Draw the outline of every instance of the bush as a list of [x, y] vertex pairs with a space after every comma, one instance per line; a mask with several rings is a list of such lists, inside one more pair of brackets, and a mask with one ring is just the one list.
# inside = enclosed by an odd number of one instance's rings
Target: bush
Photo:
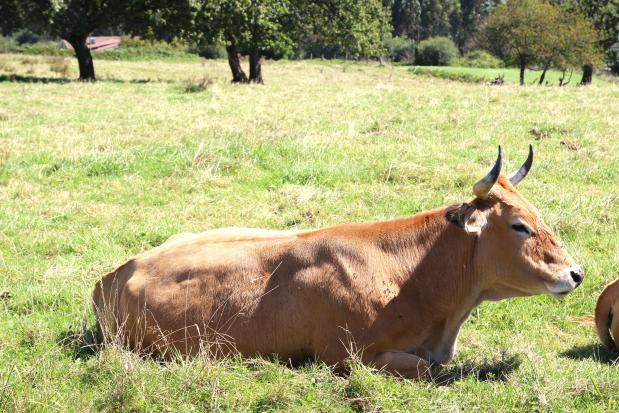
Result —
[[488, 68], [497, 68], [504, 67], [504, 62], [484, 50], [478, 49], [477, 50], [473, 50], [467, 53], [464, 58], [460, 59], [459, 62], [460, 65], [465, 67]]
[[[168, 59], [177, 60], [195, 61], [199, 60], [197, 56], [203, 50], [194, 45], [190, 47], [187, 43], [176, 41], [170, 42], [158, 41], [136, 37], [123, 36], [119, 48], [111, 50], [93, 52], [93, 59], [98, 60], [164, 60]], [[75, 53], [70, 49], [60, 49], [59, 40], [53, 41], [44, 36], [40, 36], [24, 31], [20, 36], [21, 43], [17, 42], [15, 37], [0, 37], [0, 53], [17, 53], [31, 55], [38, 55], [72, 57]], [[214, 58], [225, 58], [226, 54], [224, 46], [209, 46], [205, 53]], [[33, 41], [38, 37], [40, 41], [32, 43], [29, 41]]]
[[294, 53], [294, 57], [301, 59], [322, 58], [331, 59], [343, 56], [344, 54], [337, 46], [331, 45], [319, 36], [313, 35], [306, 35], [300, 41]]
[[219, 44], [214, 44], [216, 45], [196, 46], [189, 49], [190, 52], [195, 52], [200, 56], [206, 59], [222, 59], [227, 58], [227, 54], [226, 50], [224, 46]]
[[383, 42], [383, 46], [387, 49], [390, 60], [397, 62], [403, 62], [412, 63], [414, 59], [415, 49], [413, 41], [407, 38], [399, 37], [398, 36], [394, 37], [386, 38]]
[[415, 62], [417, 65], [434, 66], [447, 66], [459, 56], [458, 50], [453, 41], [445, 37], [435, 37], [420, 42], [417, 51]]
[[39, 42], [41, 40], [39, 35], [34, 33], [27, 30], [23, 30], [19, 32], [14, 36], [14, 38], [18, 45], [31, 44]]
[[164, 59], [187, 60], [194, 59], [197, 57], [187, 52], [187, 44], [178, 41], [170, 42], [158, 41], [136, 37], [122, 36], [119, 48], [107, 51], [97, 52], [95, 58], [109, 60], [155, 60]]
[[50, 41], [42, 42], [27, 44], [20, 46], [17, 52], [30, 55], [41, 55], [64, 56], [73, 56], [73, 50], [67, 49], [62, 49], [59, 47], [58, 42]]
[[446, 69], [434, 68], [416, 67], [411, 70], [413, 74], [422, 76], [431, 77], [462, 82], [467, 83], [482, 83], [488, 80], [483, 76], [472, 73], [453, 71]]
[[10, 53], [14, 52], [18, 49], [18, 45], [16, 43], [13, 38], [10, 37], [0, 36], [0, 53]]
[[[142, 39], [135, 37], [123, 36], [119, 48], [105, 51], [96, 51], [92, 53], [95, 60], [158, 60], [164, 59], [185, 60], [198, 60], [197, 56], [188, 52], [187, 44], [180, 42], [167, 42]], [[6, 44], [5, 48], [11, 48], [10, 52], [32, 55], [39, 55], [73, 57], [74, 53], [72, 49], [61, 49], [57, 41], [42, 41], [30, 44], [24, 44], [20, 46], [13, 46], [9, 43], [5, 41]], [[2, 39], [0, 39], [0, 52], [3, 47]]]
[[121, 38], [120, 48], [121, 47], [128, 49], [149, 50], [152, 49], [174, 51], [184, 51], [186, 47], [182, 42], [175, 41], [173, 42], [169, 42], [147, 39], [139, 37], [135, 37], [124, 35]]

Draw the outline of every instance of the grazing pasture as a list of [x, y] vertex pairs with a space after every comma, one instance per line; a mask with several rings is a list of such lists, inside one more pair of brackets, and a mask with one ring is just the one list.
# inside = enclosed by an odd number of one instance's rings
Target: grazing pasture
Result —
[[[506, 83], [517, 85], [519, 82], [519, 68], [484, 68], [468, 67], [446, 66], [416, 66], [409, 68], [411, 72], [417, 75], [426, 76], [472, 83], [482, 83], [495, 80], [499, 74], [503, 75]], [[563, 73], [555, 70], [549, 70], [546, 75], [544, 83], [550, 86], [558, 86]], [[525, 70], [525, 83], [532, 86], [538, 84], [541, 73], [541, 71], [529, 70]], [[569, 70], [565, 74], [565, 78], [566, 86], [572, 86], [576, 85], [581, 81], [582, 73], [577, 70], [570, 75]], [[612, 77], [601, 77], [595, 76], [591, 82], [601, 86], [611, 81]]]
[[[619, 85], [599, 81], [588, 87], [491, 87], [414, 75], [408, 68], [346, 63], [306, 62], [268, 62], [264, 69], [266, 85], [231, 85], [226, 62], [96, 62], [99, 82], [90, 85], [70, 81], [77, 69], [53, 70], [59, 63], [43, 57], [0, 55], [0, 406], [0, 411], [515, 411], [615, 411], [619, 409], [619, 368], [610, 354], [599, 345], [593, 327], [576, 322], [579, 316], [591, 314], [602, 287], [619, 275]], [[161, 363], [112, 347], [99, 350], [91, 347], [94, 322], [90, 299], [95, 280], [135, 254], [158, 245], [174, 233], [228, 226], [311, 228], [356, 221], [375, 221], [410, 215], [429, 208], [470, 199], [472, 185], [494, 162], [497, 144], [504, 145], [506, 171], [520, 167], [531, 142], [537, 155], [531, 172], [518, 188], [537, 208], [587, 274], [583, 285], [562, 301], [542, 296], [482, 304], [463, 327], [455, 360], [433, 372], [433, 380], [411, 381], [387, 376], [358, 364], [352, 347], [350, 375], [339, 375], [317, 361], [292, 368], [276, 360], [209, 360], [207, 356]]]

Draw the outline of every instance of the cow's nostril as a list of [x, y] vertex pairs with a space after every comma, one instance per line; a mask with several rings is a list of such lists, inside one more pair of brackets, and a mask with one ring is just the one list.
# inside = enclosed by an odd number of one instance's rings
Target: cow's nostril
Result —
[[571, 272], [570, 270], [570, 274], [572, 278], [577, 285], [581, 283], [583, 278], [581, 272], [572, 270]]

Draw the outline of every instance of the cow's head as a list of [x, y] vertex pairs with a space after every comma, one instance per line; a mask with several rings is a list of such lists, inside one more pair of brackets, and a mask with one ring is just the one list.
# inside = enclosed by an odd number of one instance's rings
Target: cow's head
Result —
[[502, 158], [500, 146], [498, 156], [493, 169], [483, 178], [474, 185], [475, 198], [470, 202], [459, 206], [448, 213], [448, 218], [476, 238], [475, 243], [475, 266], [478, 273], [482, 277], [487, 299], [497, 299], [514, 296], [548, 293], [555, 297], [561, 297], [572, 291], [582, 283], [584, 276], [583, 270], [573, 260], [562, 247], [551, 230], [542, 220], [537, 209], [528, 203], [518, 192], [515, 187], [528, 173], [533, 161], [533, 149], [529, 147], [529, 156], [520, 169], [508, 178], [501, 174]]

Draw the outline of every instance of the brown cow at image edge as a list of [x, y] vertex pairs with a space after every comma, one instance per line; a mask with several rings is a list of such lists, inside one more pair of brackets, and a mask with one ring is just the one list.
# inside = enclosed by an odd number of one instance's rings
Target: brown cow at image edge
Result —
[[604, 345], [610, 350], [615, 352], [619, 352], [619, 346], [617, 341], [619, 340], [619, 278], [605, 287], [598, 299], [595, 311], [595, 322], [598, 336]]

